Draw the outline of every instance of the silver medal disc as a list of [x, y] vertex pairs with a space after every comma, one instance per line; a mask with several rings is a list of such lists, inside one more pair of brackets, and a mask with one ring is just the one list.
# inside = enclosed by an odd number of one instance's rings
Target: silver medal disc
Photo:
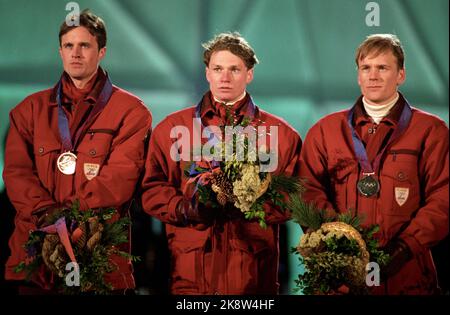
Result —
[[57, 166], [60, 172], [67, 175], [71, 175], [75, 173], [76, 163], [77, 156], [74, 153], [70, 152], [64, 152], [58, 157], [57, 162]]
[[364, 196], [369, 197], [374, 195], [377, 194], [380, 188], [379, 182], [373, 177], [371, 176], [365, 176], [360, 180], [358, 181], [357, 186], [359, 192]]

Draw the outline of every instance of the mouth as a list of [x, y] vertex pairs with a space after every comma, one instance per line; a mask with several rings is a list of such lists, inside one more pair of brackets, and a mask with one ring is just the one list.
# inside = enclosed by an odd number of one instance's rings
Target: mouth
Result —
[[76, 67], [81, 67], [83, 64], [79, 62], [71, 62], [70, 65]]

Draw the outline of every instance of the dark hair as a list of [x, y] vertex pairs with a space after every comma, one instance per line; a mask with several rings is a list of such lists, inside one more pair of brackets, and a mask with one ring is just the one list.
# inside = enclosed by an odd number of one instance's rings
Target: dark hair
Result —
[[[62, 36], [69, 32], [71, 30], [77, 27], [82, 26], [88, 30], [91, 35], [95, 36], [97, 41], [98, 47], [100, 49], [106, 46], [107, 37], [105, 24], [103, 20], [88, 9], [85, 9], [80, 13], [79, 18], [79, 26], [74, 25], [70, 26], [65, 21], [61, 24], [59, 34], [59, 42], [61, 47], [61, 40]], [[76, 18], [73, 14], [72, 21]]]
[[237, 31], [232, 33], [228, 32], [229, 33], [222, 33], [217, 35], [212, 39], [206, 43], [201, 44], [205, 49], [203, 56], [203, 60], [206, 66], [209, 66], [210, 59], [212, 54], [217, 51], [221, 51], [226, 50], [240, 57], [244, 62], [248, 69], [252, 69], [255, 64], [259, 63], [259, 62], [252, 47], [248, 43]]
[[356, 52], [355, 61], [357, 66], [359, 66], [359, 61], [371, 54], [374, 53], [375, 57], [384, 52], [391, 51], [396, 58], [399, 69], [404, 69], [404, 61], [405, 55], [400, 41], [396, 35], [390, 34], [374, 34], [368, 36], [364, 42], [359, 46]]

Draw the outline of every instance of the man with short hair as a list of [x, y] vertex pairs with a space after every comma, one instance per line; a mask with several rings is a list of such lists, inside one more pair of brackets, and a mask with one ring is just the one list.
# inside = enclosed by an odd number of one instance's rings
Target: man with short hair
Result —
[[[3, 177], [8, 195], [16, 210], [15, 229], [9, 241], [11, 255], [6, 265], [6, 280], [24, 280], [24, 272], [17, 273], [13, 270], [20, 262], [25, 261], [27, 255], [23, 247], [29, 236], [29, 232], [46, 224], [46, 218], [59, 209], [70, 206], [79, 200], [81, 210], [111, 207], [117, 208], [120, 217], [128, 215], [128, 208], [144, 164], [145, 154], [145, 141], [151, 129], [151, 114], [142, 101], [135, 96], [111, 84], [108, 74], [99, 65], [106, 53], [106, 29], [102, 19], [86, 9], [78, 17], [79, 25], [68, 25], [64, 22], [61, 26], [59, 36], [60, 46], [59, 50], [64, 70], [60, 80], [53, 88], [38, 92], [26, 98], [10, 112], [10, 127], [6, 145]], [[106, 282], [111, 284], [116, 293], [134, 288], [131, 261], [123, 257], [111, 256], [110, 260], [117, 269], [105, 276]], [[28, 286], [24, 285], [19, 286], [19, 293], [47, 293], [52, 290], [51, 275], [45, 270], [32, 279], [35, 285]], [[128, 252], [131, 246], [128, 241], [121, 250]]]
[[448, 223], [449, 207], [448, 190], [449, 186], [448, 129], [444, 121], [433, 115], [412, 107], [397, 88], [405, 81], [404, 53], [398, 37], [390, 34], [375, 34], [368, 37], [357, 49], [356, 58], [358, 81], [362, 94], [352, 108], [328, 115], [320, 120], [309, 130], [302, 150], [300, 164], [301, 174], [306, 180], [306, 191], [304, 195], [307, 201], [316, 203], [319, 208], [326, 209], [329, 217], [350, 210], [363, 217], [363, 226], [377, 224], [381, 227], [377, 235], [379, 244], [392, 257], [387, 266], [381, 269], [381, 286], [370, 288], [372, 294], [434, 294], [437, 288], [436, 273], [429, 248], [448, 235]]
[[[171, 257], [171, 273], [170, 290], [172, 294], [278, 294], [279, 224], [285, 222], [289, 215], [267, 201], [264, 206], [267, 229], [262, 228], [256, 220], [245, 219], [243, 213], [229, 202], [220, 209], [198, 202], [198, 190], [194, 195], [184, 171], [193, 162], [196, 139], [202, 137], [202, 147], [206, 146], [205, 141], [211, 141], [211, 137], [203, 138], [206, 130], [220, 130], [215, 134], [218, 141], [222, 141], [227, 126], [233, 126], [247, 119], [250, 124], [256, 123], [266, 127], [277, 127], [281, 139], [268, 138], [266, 143], [275, 146], [272, 166], [277, 174], [295, 175], [298, 171], [297, 164], [301, 147], [301, 140], [297, 132], [283, 120], [258, 108], [246, 90], [247, 85], [253, 80], [254, 66], [258, 60], [252, 48], [239, 33], [221, 33], [204, 45], [204, 62], [206, 66], [206, 78], [211, 89], [206, 92], [197, 106], [187, 108], [169, 115], [155, 128], [151, 138], [144, 179], [142, 200], [144, 211], [161, 220], [165, 225]], [[186, 141], [179, 147], [179, 131]], [[202, 162], [211, 161], [210, 157], [203, 156]], [[187, 151], [188, 158], [178, 160], [177, 157], [185, 156]]]

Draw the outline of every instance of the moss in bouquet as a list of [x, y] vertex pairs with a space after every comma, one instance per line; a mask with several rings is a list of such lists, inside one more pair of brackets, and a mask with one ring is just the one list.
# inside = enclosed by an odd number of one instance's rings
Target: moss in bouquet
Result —
[[360, 280], [360, 276], [355, 270], [362, 270], [362, 260], [357, 257], [334, 252], [321, 252], [312, 255], [306, 258], [299, 257], [300, 263], [304, 264], [306, 270], [303, 274], [299, 275], [297, 280], [295, 280], [297, 287], [295, 291], [301, 290], [305, 295], [320, 294], [327, 294], [334, 290], [335, 291], [342, 285], [348, 285], [352, 294], [361, 294], [366, 293], [365, 283]]

